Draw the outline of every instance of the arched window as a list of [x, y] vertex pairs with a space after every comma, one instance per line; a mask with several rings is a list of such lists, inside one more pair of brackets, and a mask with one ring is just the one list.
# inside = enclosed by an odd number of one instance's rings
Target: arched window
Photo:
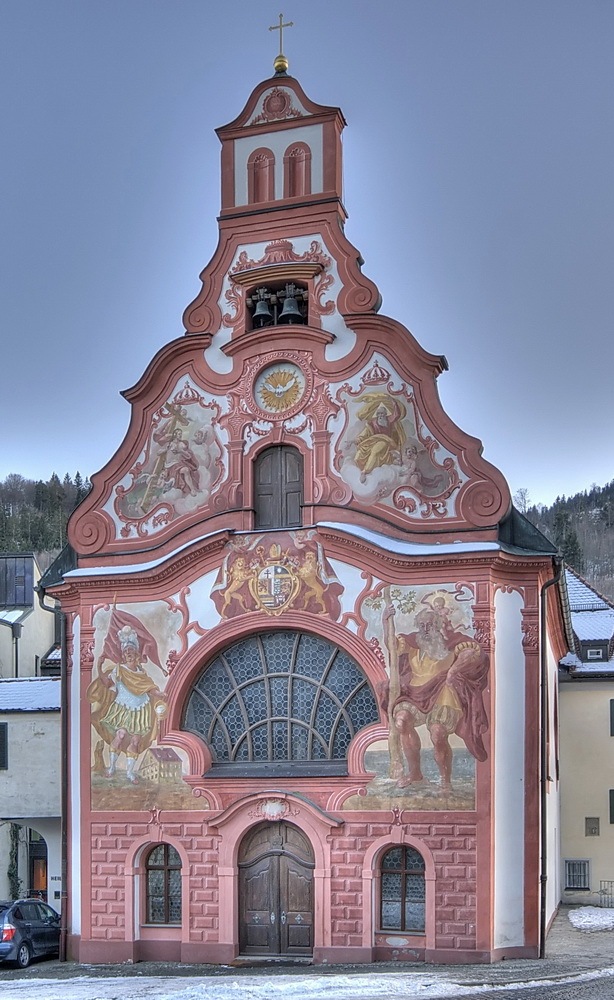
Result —
[[284, 155], [284, 198], [311, 195], [311, 150], [307, 144], [300, 142], [288, 147]]
[[425, 866], [423, 858], [415, 848], [407, 846], [396, 846], [386, 851], [381, 860], [381, 883], [380, 930], [395, 931], [423, 933], [425, 929]]
[[263, 147], [253, 151], [249, 157], [247, 165], [248, 175], [248, 200], [249, 204], [270, 201], [275, 199], [275, 157], [271, 150]]
[[276, 446], [265, 450], [258, 455], [254, 463], [254, 493], [255, 529], [261, 529], [288, 527], [298, 527], [302, 525], [303, 481], [303, 461], [301, 453], [295, 448], [290, 446]]
[[359, 666], [346, 652], [320, 636], [293, 631], [271, 631], [243, 639], [217, 655], [198, 677], [188, 698], [182, 727], [200, 736], [210, 747], [214, 762], [210, 775], [314, 775], [347, 773], [347, 751], [352, 738], [362, 728], [379, 720], [378, 706], [368, 681]]
[[147, 856], [145, 865], [146, 877], [146, 922], [152, 924], [181, 924], [181, 861], [177, 849], [166, 843], [161, 843], [152, 848]]

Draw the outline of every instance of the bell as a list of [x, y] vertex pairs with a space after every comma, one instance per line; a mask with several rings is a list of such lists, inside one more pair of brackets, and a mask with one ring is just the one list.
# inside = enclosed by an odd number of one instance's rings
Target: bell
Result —
[[281, 324], [297, 324], [305, 322], [301, 313], [295, 296], [296, 288], [294, 284], [286, 285], [286, 295], [281, 313], [278, 322]]
[[260, 328], [272, 325], [273, 319], [268, 303], [263, 297], [258, 300], [253, 315], [253, 326], [256, 328]]

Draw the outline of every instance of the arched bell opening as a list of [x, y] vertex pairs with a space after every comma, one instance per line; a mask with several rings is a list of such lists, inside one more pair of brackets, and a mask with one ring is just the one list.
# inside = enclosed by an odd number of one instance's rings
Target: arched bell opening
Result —
[[302, 282], [287, 281], [263, 284], [248, 291], [246, 302], [249, 317], [247, 327], [253, 329], [259, 329], [273, 326], [294, 325], [304, 325], [308, 323], [308, 306], [309, 292], [306, 284]]

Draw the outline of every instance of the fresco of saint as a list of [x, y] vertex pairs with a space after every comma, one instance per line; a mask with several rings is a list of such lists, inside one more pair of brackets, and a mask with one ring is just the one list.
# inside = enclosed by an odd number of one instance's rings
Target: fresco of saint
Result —
[[[481, 693], [487, 685], [488, 660], [477, 641], [466, 633], [452, 630], [449, 615], [443, 614], [441, 606], [436, 609], [423, 608], [415, 616], [416, 631], [395, 636], [399, 693], [391, 705], [384, 705], [390, 712], [393, 725], [399, 734], [403, 760], [396, 759], [397, 784], [401, 787], [424, 782], [421, 766], [422, 741], [417, 729], [426, 725], [432, 741], [434, 756], [440, 775], [440, 789], [445, 792], [452, 788], [452, 750], [449, 737], [454, 733], [462, 739], [472, 756], [482, 762], [487, 756], [482, 737], [489, 727]], [[383, 613], [384, 623], [394, 618], [395, 608], [390, 604]]]
[[176, 517], [186, 514], [207, 503], [212, 488], [223, 474], [223, 450], [219, 436], [217, 405], [208, 404], [187, 380], [184, 385], [154, 416], [144, 450], [128, 474], [131, 480], [116, 487], [115, 511], [121, 521], [139, 525], [139, 531], [146, 534], [163, 526]]
[[159, 720], [167, 712], [165, 696], [142, 665], [149, 657], [160, 666], [155, 640], [138, 619], [114, 609], [98, 668], [98, 675], [88, 687], [87, 697], [92, 706], [91, 723], [109, 750], [109, 763], [105, 773], [108, 778], [115, 776], [119, 756], [124, 753], [126, 760], [126, 779], [135, 785], [139, 781], [135, 769], [139, 756], [156, 741]]
[[[428, 432], [420, 420], [413, 393], [385, 391], [383, 387], [353, 390], [343, 385], [337, 397], [345, 412], [345, 420], [335, 451], [335, 466], [344, 480], [353, 490], [356, 497], [364, 501], [382, 503], [403, 509], [409, 514], [419, 511], [419, 516], [444, 516], [453, 504], [453, 495], [461, 482], [455, 460]], [[393, 376], [380, 370], [389, 379]]]
[[380, 584], [363, 602], [361, 611], [367, 623], [366, 637], [380, 647], [386, 658], [388, 679], [377, 686], [381, 705], [388, 717], [389, 732], [386, 742], [380, 738], [366, 750], [365, 769], [375, 775], [366, 786], [367, 798], [350, 797], [344, 804], [344, 809], [400, 807], [415, 810], [459, 810], [475, 808], [475, 762], [487, 760], [485, 737], [489, 726], [483, 697], [488, 683], [489, 658], [474, 635], [471, 586], [464, 584], [438, 587], [391, 587]]

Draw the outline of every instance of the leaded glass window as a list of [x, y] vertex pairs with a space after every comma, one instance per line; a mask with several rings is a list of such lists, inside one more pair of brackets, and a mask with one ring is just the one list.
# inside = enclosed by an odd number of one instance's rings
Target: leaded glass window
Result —
[[149, 853], [146, 860], [146, 922], [158, 924], [181, 924], [181, 860], [175, 848], [168, 844], [163, 843], [155, 846]]
[[200, 674], [189, 695], [182, 727], [200, 736], [210, 747], [214, 761], [212, 773], [237, 773], [242, 765], [246, 774], [264, 773], [293, 774], [347, 773], [347, 750], [352, 739], [359, 730], [379, 720], [378, 706], [368, 681], [359, 666], [345, 651], [318, 635], [277, 630], [242, 639], [218, 655]]
[[381, 894], [380, 926], [382, 930], [391, 930], [423, 932], [425, 927], [425, 869], [423, 857], [412, 847], [398, 846], [387, 851], [382, 858], [381, 867]]

